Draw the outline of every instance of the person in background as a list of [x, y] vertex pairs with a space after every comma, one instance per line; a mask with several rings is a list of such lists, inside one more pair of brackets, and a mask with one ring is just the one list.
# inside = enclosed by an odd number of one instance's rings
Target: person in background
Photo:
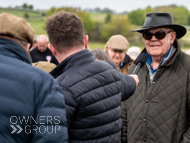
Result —
[[[50, 74], [55, 77], [57, 81], [62, 88], [62, 91], [65, 96], [67, 114], [69, 138], [69, 143], [91, 143], [95, 142], [100, 143], [119, 143], [121, 134], [121, 110], [120, 106], [121, 102], [121, 88], [125, 88], [121, 84], [121, 77], [118, 71], [114, 67], [113, 65], [107, 62], [96, 60], [92, 54], [87, 48], [88, 37], [85, 34], [83, 23], [81, 21], [75, 14], [61, 11], [47, 18], [46, 30], [50, 40], [49, 46], [52, 52], [60, 63]], [[136, 87], [137, 76], [133, 77], [128, 77], [128, 93], [131, 89], [133, 91]], [[132, 93], [128, 95], [129, 98]]]
[[141, 52], [141, 49], [140, 48], [136, 46], [133, 46], [129, 48], [127, 52], [127, 53], [131, 58], [134, 62], [135, 61], [137, 57], [138, 57]]
[[[130, 84], [125, 84], [128, 83], [128, 76], [125, 76], [128, 74], [126, 73], [125, 72], [126, 69], [124, 68], [121, 69], [125, 71], [122, 71], [119, 73], [121, 77], [121, 80], [123, 87], [121, 91], [121, 97], [122, 95], [121, 101], [123, 101], [127, 99], [129, 95], [133, 94], [132, 93], [130, 89], [131, 89]], [[111, 64], [116, 68], [112, 61], [109, 57], [104, 51], [99, 48], [97, 48], [91, 51], [94, 56], [95, 59], [97, 60], [101, 60], [107, 62]], [[126, 67], [128, 65], [132, 65], [130, 63], [125, 66]]]
[[[142, 142], [153, 143], [186, 143], [190, 142], [190, 78], [190, 56], [181, 51], [181, 47], [178, 40], [186, 34], [186, 27], [173, 23], [172, 14], [168, 13], [154, 12], [156, 13], [147, 13], [143, 27], [140, 29], [131, 29], [140, 33], [141, 33], [144, 39], [145, 47], [142, 52], [146, 54], [148, 58], [146, 64], [138, 71], [139, 80], [139, 84], [136, 89], [134, 94], [127, 100], [122, 103], [122, 143], [138, 143]], [[129, 69], [128, 74], [132, 73], [136, 65], [133, 64]]]
[[39, 35], [37, 38], [37, 47], [30, 51], [30, 54], [32, 59], [32, 63], [35, 63], [41, 61], [47, 61], [51, 63], [54, 63], [56, 66], [58, 63], [58, 62], [56, 58], [54, 57], [52, 53], [48, 47], [48, 37], [45, 35]]
[[0, 131], [0, 142], [5, 143], [28, 143], [32, 142], [39, 143], [52, 143], [59, 142], [68, 143], [68, 138], [67, 125], [65, 103], [63, 94], [61, 93], [61, 89], [52, 76], [32, 66], [29, 56], [29, 49], [33, 43], [34, 31], [24, 19], [8, 13], [0, 13], [0, 68], [1, 66], [0, 75], [0, 124], [1, 122]]
[[104, 60], [112, 62], [112, 61], [108, 55], [102, 50], [99, 48], [95, 48], [97, 49], [91, 50], [91, 51], [94, 56], [96, 60]]
[[34, 36], [34, 41], [32, 47], [29, 49], [30, 51], [37, 47], [37, 35]]
[[113, 62], [117, 68], [119, 72], [126, 64], [127, 64], [133, 61], [130, 57], [130, 56], [126, 54], [126, 52], [129, 46], [129, 42], [128, 41], [124, 36], [120, 35], [114, 35], [110, 37], [110, 38], [105, 45], [105, 48], [106, 52]]
[[133, 63], [134, 60], [135, 61], [139, 54], [140, 54], [141, 50], [139, 47], [133, 46], [129, 48], [127, 52], [127, 56], [128, 54], [130, 56], [133, 61], [129, 63], [124, 66], [121, 70], [120, 72], [126, 74], [127, 74], [130, 67]]

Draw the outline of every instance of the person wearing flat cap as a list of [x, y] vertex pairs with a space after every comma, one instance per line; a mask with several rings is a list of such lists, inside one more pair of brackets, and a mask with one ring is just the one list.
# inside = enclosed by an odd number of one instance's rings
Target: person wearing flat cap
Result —
[[1, 66], [0, 75], [0, 124], [1, 122], [0, 131], [0, 142], [5, 143], [28, 143], [33, 142], [37, 143], [54, 142], [59, 142], [68, 143], [68, 138], [67, 125], [65, 104], [64, 97], [59, 86], [55, 81], [52, 76], [45, 72], [39, 69], [32, 66], [31, 61], [29, 55], [29, 47], [31, 47], [33, 43], [34, 31], [26, 21], [25, 19], [16, 16], [8, 13], [0, 13], [0, 68]]
[[124, 36], [120, 35], [115, 35], [111, 36], [105, 45], [105, 50], [108, 55], [116, 67], [118, 71], [119, 71], [126, 65], [132, 62], [133, 61], [130, 57], [130, 56], [126, 54], [126, 52], [129, 46], [129, 42], [128, 41]]
[[[186, 33], [186, 28], [181, 25], [174, 24], [172, 19], [172, 14], [155, 12], [156, 13], [147, 13], [144, 24], [141, 29], [132, 29], [132, 31], [141, 33], [144, 39], [145, 48], [141, 51], [147, 55], [147, 60], [145, 65], [138, 71], [139, 83], [133, 95], [122, 103], [122, 143], [140, 143], [144, 142], [151, 143], [190, 143], [190, 69], [190, 56], [182, 52], [178, 39], [182, 38]], [[135, 65], [133, 63], [128, 72], [129, 75], [134, 71]]]

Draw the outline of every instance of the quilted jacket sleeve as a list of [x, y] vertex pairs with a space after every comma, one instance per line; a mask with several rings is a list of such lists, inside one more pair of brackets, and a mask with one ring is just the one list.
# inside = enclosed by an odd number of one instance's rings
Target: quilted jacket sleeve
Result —
[[74, 98], [73, 97], [71, 92], [66, 89], [62, 88], [62, 91], [65, 96], [64, 95], [65, 99], [66, 106], [67, 116], [67, 121], [68, 129], [70, 127], [71, 123], [72, 120], [76, 112], [77, 106], [77, 104]]
[[135, 80], [131, 77], [127, 75], [120, 73], [122, 85], [121, 91], [122, 99], [121, 100], [123, 101], [129, 98], [134, 92], [136, 88], [136, 84]]
[[48, 76], [43, 76], [45, 77], [37, 77], [41, 80], [37, 80], [39, 81], [35, 83], [36, 93], [34, 101], [35, 99], [35, 110], [36, 112], [35, 121], [37, 121], [35, 127], [35, 131], [33, 128], [33, 138], [32, 142], [38, 143], [39, 142], [46, 142], [51, 143], [49, 142], [57, 143], [61, 142], [63, 143], [67, 143], [68, 141], [67, 125], [66, 116], [65, 104], [64, 97], [59, 86], [52, 77]]
[[[188, 116], [190, 116], [190, 70], [189, 71], [188, 76], [189, 74], [187, 84], [187, 96], [188, 102], [187, 100], [188, 110]], [[179, 143], [189, 143], [190, 141], [190, 117], [189, 118], [189, 128], [188, 129], [183, 136], [183, 138], [181, 142]]]
[[122, 113], [122, 126], [121, 139], [121, 143], [127, 143], [127, 111], [126, 100], [121, 103]]

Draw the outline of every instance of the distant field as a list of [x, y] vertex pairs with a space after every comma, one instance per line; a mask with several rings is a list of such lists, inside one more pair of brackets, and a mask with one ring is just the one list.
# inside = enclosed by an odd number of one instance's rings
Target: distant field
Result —
[[107, 14], [95, 13], [89, 13], [91, 17], [92, 20], [95, 21], [100, 22], [98, 23], [103, 23], [105, 19], [106, 15]]
[[41, 13], [36, 11], [26, 11], [19, 9], [12, 9], [0, 8], [0, 13], [5, 12], [10, 13], [16, 15], [20, 17], [24, 17], [25, 13], [28, 13], [30, 17], [41, 17]]
[[88, 49], [92, 49], [99, 48], [104, 49], [105, 43], [95, 43], [89, 42], [88, 45]]
[[46, 34], [45, 25], [45, 18], [40, 18], [42, 19], [27, 19], [28, 23], [30, 23], [31, 27], [35, 30], [35, 34], [37, 35], [44, 34], [48, 35]]
[[[105, 21], [105, 19], [107, 15], [106, 13], [89, 13], [91, 17], [92, 20], [100, 23], [104, 23]], [[126, 15], [121, 15], [115, 14], [114, 13], [113, 18], [116, 17], [126, 17]]]

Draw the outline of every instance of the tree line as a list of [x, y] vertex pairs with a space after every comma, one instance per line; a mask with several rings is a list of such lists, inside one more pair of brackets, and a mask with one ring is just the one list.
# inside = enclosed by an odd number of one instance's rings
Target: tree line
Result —
[[186, 26], [186, 25], [190, 25], [190, 12], [183, 6], [170, 5], [168, 6], [162, 6], [153, 8], [149, 6], [147, 8], [134, 10], [126, 14], [121, 15], [117, 15], [112, 12], [114, 11], [108, 11], [105, 13], [106, 15], [104, 22], [99, 22], [92, 20], [92, 17], [91, 17], [89, 12], [83, 11], [77, 8], [65, 7], [60, 8], [56, 8], [54, 7], [47, 11], [46, 16], [47, 17], [51, 16], [53, 14], [57, 11], [63, 10], [68, 12], [72, 12], [79, 16], [83, 23], [85, 28], [85, 32], [89, 35], [91, 41], [96, 42], [103, 42], [105, 43], [111, 36], [116, 34], [120, 34], [124, 36], [128, 39], [130, 43], [143, 43], [143, 40], [141, 35], [135, 32], [131, 32], [130, 28], [131, 29], [134, 29], [142, 26], [144, 23], [145, 18], [147, 13], [152, 12], [169, 12], [173, 14], [173, 19], [175, 24], [180, 24]]
[[[100, 9], [101, 8], [89, 9], [81, 10], [79, 6], [79, 8], [67, 7], [62, 7], [58, 8], [54, 7], [45, 12], [44, 11], [42, 16], [46, 16], [46, 18], [54, 14], [55, 12], [63, 10], [68, 12], [72, 12], [79, 16], [79, 17], [82, 21], [84, 25], [86, 34], [88, 34], [90, 38], [90, 41], [94, 42], [98, 42], [105, 43], [111, 36], [116, 34], [120, 34], [126, 37], [130, 43], [137, 43], [136, 46], [141, 46], [143, 42], [143, 39], [141, 35], [135, 32], [131, 32], [130, 28], [131, 29], [135, 29], [141, 27], [144, 23], [145, 18], [147, 13], [152, 12], [168, 12], [172, 13], [174, 23], [186, 26], [190, 25], [190, 13], [186, 7], [182, 6], [173, 5], [169, 5], [167, 6], [161, 6], [155, 7], [153, 8], [149, 6], [144, 9], [140, 9], [134, 10], [130, 12], [124, 12], [121, 14], [117, 14], [112, 10], [108, 8]], [[104, 20], [103, 22], [99, 22], [95, 20], [92, 19], [91, 13], [102, 13], [106, 15]], [[24, 9], [31, 9], [31, 11], [34, 7], [25, 3], [21, 6]], [[24, 18], [29, 18], [30, 16], [26, 12]], [[184, 42], [180, 42], [185, 44], [187, 44]]]

